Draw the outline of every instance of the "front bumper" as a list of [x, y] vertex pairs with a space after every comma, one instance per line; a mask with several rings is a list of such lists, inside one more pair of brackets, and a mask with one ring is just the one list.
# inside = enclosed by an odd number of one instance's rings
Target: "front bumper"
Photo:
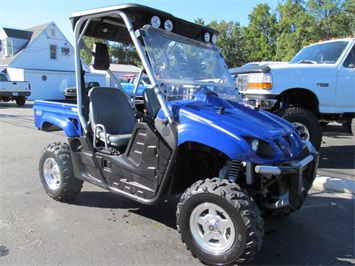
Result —
[[20, 92], [0, 92], [0, 97], [6, 97], [15, 98], [13, 99], [20, 97], [27, 97], [31, 95], [31, 91], [24, 91]]
[[[277, 166], [259, 165], [255, 166], [255, 172], [258, 174], [265, 174], [282, 176], [283, 175], [291, 176], [290, 180], [290, 184], [289, 191], [287, 196], [283, 196], [277, 201], [265, 207], [272, 208], [279, 208], [291, 204], [291, 205], [295, 204], [298, 198], [304, 189], [310, 189], [315, 178], [317, 172], [319, 160], [319, 155], [310, 142], [306, 141], [306, 146], [309, 153], [306, 157], [299, 161], [294, 161], [283, 165]], [[307, 182], [306, 188], [305, 186], [304, 180], [306, 178]]]

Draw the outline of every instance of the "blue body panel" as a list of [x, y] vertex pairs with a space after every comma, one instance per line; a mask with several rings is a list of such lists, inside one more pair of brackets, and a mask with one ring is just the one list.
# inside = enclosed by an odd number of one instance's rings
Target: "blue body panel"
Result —
[[[297, 157], [302, 151], [303, 147], [302, 141], [291, 124], [283, 119], [272, 114], [261, 110], [254, 110], [238, 103], [232, 104], [214, 95], [210, 95], [202, 99], [192, 100], [175, 101], [169, 103], [178, 123], [178, 145], [192, 141], [212, 147], [224, 153], [233, 160], [248, 161], [259, 164], [277, 164], [285, 162]], [[273, 158], [261, 158], [252, 150], [250, 145], [245, 139], [257, 139], [269, 143], [275, 152]], [[286, 136], [292, 138], [289, 142], [285, 141]], [[163, 114], [161, 110], [158, 115], [163, 118]]]
[[76, 104], [65, 103], [61, 102], [36, 100], [33, 107], [34, 111], [34, 121], [36, 128], [42, 129], [46, 128], [46, 125], [54, 125], [64, 130], [68, 137], [76, 137], [82, 135], [82, 129], [79, 125], [78, 113]]
[[[188, 142], [196, 142], [213, 148], [225, 154], [232, 160], [251, 162], [258, 164], [278, 164], [292, 160], [299, 156], [303, 149], [303, 144], [292, 124], [277, 116], [263, 110], [253, 109], [238, 103], [229, 102], [208, 91], [201, 91], [196, 95], [195, 99], [191, 100], [172, 101], [168, 103], [174, 115], [175, 121], [178, 127], [178, 146]], [[45, 129], [45, 124], [53, 124], [63, 129], [68, 137], [77, 137], [83, 134], [78, 118], [77, 105], [73, 104], [44, 101], [35, 101], [34, 110], [36, 128]], [[272, 156], [261, 158], [251, 147], [251, 141], [255, 139], [261, 141], [271, 147], [274, 153]], [[157, 115], [163, 119], [165, 118], [161, 109]]]

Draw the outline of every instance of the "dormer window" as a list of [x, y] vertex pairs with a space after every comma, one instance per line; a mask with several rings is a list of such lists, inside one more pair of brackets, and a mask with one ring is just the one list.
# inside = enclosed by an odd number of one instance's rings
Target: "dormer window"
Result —
[[5, 58], [12, 57], [13, 55], [13, 46], [12, 39], [10, 38], [6, 38], [6, 39], [2, 41], [2, 49], [3, 57]]

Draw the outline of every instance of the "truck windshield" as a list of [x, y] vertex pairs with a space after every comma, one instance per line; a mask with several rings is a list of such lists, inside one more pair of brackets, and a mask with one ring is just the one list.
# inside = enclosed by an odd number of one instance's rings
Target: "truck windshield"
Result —
[[292, 59], [291, 59], [289, 63], [294, 64], [304, 63], [315, 64], [335, 64], [342, 54], [349, 43], [346, 41], [334, 41], [332, 42], [321, 43], [314, 45], [308, 46], [303, 49]]
[[144, 26], [143, 30], [144, 32], [143, 37], [150, 62], [153, 68], [154, 74], [166, 95], [168, 100], [175, 99], [191, 99], [202, 88], [207, 88], [213, 90], [222, 97], [228, 95], [228, 98], [233, 98], [233, 95], [239, 95], [235, 85], [224, 60], [221, 56], [217, 48], [210, 43], [205, 43], [192, 40], [179, 35], [149, 26]]

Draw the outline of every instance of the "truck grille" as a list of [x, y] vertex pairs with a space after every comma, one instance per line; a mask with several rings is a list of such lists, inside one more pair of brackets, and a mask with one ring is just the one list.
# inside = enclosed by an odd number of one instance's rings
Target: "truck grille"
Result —
[[238, 74], [237, 78], [236, 79], [236, 83], [237, 87], [239, 90], [240, 91], [246, 91], [248, 88], [248, 74]]

